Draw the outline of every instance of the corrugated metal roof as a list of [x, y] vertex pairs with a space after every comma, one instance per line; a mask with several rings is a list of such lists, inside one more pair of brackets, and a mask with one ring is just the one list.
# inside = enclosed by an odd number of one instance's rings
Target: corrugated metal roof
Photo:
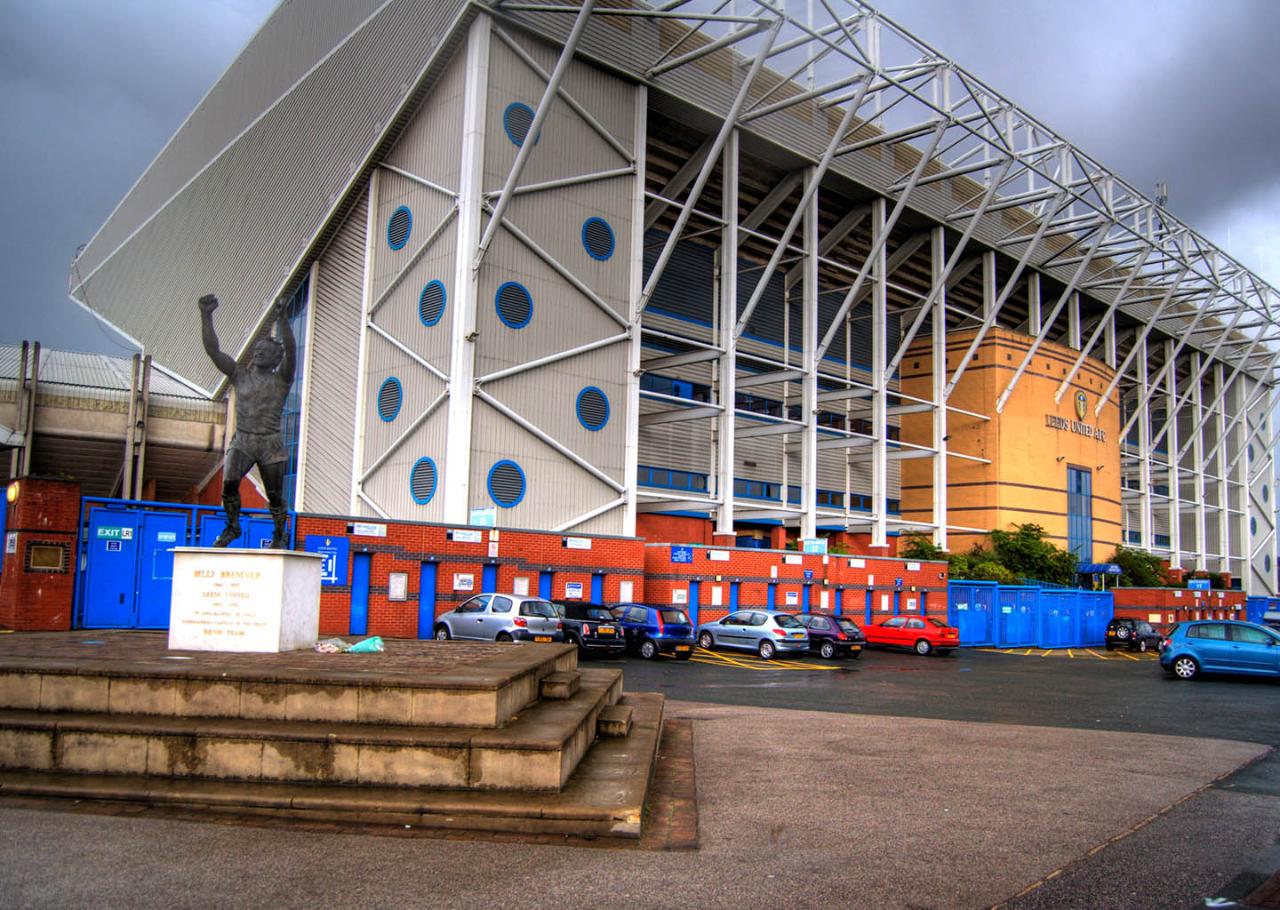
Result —
[[[64, 351], [41, 348], [39, 383], [44, 390], [51, 385], [76, 387], [98, 391], [128, 392], [130, 388], [132, 364], [131, 358], [102, 354]], [[207, 400], [199, 392], [153, 366], [150, 383], [151, 394], [180, 398]], [[20, 371], [21, 349], [20, 345], [0, 345], [0, 382], [15, 383]]]

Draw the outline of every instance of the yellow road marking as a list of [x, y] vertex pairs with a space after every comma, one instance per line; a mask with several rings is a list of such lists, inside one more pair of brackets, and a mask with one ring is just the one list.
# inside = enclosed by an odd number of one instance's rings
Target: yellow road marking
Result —
[[1075, 659], [1074, 658], [1074, 653], [1072, 649], [1068, 649], [1067, 653], [1068, 653], [1069, 658]]
[[1030, 656], [1032, 653], [1034, 649], [1032, 648], [1028, 648], [1025, 652], [1023, 656]]
[[1043, 654], [1040, 655], [1040, 657], [1047, 657], [1051, 655], [1053, 651], [1049, 650], [1045, 650]]
[[1137, 661], [1140, 659], [1133, 656], [1123, 651], [1118, 652], [1121, 656], [1131, 660]]
[[1109, 658], [1097, 653], [1094, 649], [1087, 649], [1087, 653], [1088, 653], [1101, 660], [1108, 660]]
[[699, 648], [692, 660], [711, 665], [726, 665], [744, 669], [760, 671], [767, 670], [810, 671], [829, 671], [839, 669], [835, 666], [813, 665], [777, 659], [766, 661], [762, 660], [740, 659]]

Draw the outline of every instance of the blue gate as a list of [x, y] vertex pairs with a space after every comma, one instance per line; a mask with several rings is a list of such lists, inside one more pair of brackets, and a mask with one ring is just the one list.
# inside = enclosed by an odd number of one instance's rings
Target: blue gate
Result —
[[1086, 647], [1102, 646], [1105, 642], [1105, 630], [1114, 614], [1114, 598], [1112, 592], [1084, 591], [1080, 595], [1081, 611], [1080, 634], [1080, 645]]
[[1270, 600], [1266, 597], [1246, 597], [1245, 619], [1250, 622], [1261, 623], [1263, 615], [1270, 607]]
[[1040, 599], [1041, 611], [1038, 644], [1042, 649], [1076, 646], [1079, 636], [1078, 593], [1072, 590], [1051, 590], [1041, 590]]
[[948, 622], [959, 630], [961, 646], [990, 645], [995, 643], [994, 618], [998, 596], [998, 585], [994, 582], [962, 581], [948, 584]]
[[1008, 647], [1034, 645], [1036, 641], [1036, 622], [1039, 604], [1039, 588], [1025, 586], [999, 586], [999, 612], [997, 616], [997, 646]]
[[[81, 548], [82, 557], [76, 577], [75, 603], [78, 628], [168, 629], [172, 591], [174, 546], [210, 546], [225, 525], [223, 513], [214, 507], [160, 502], [84, 497], [82, 501]], [[273, 527], [267, 512], [246, 509], [242, 514], [241, 545], [269, 546]]]

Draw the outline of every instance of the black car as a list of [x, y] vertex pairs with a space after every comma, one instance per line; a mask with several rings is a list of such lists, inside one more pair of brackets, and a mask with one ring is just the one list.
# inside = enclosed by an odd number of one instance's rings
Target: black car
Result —
[[578, 645], [580, 655], [586, 656], [601, 654], [609, 656], [622, 656], [626, 647], [626, 640], [621, 626], [610, 611], [602, 606], [587, 603], [558, 601], [553, 604], [563, 623], [564, 642]]
[[797, 618], [808, 628], [810, 652], [818, 654], [825, 659], [852, 657], [859, 658], [865, 645], [865, 637], [855, 623], [844, 617], [821, 613], [800, 614]]
[[1105, 648], [1109, 651], [1115, 648], [1125, 648], [1132, 651], [1140, 651], [1157, 650], [1162, 636], [1146, 621], [1129, 618], [1114, 618], [1108, 624], [1105, 635]]

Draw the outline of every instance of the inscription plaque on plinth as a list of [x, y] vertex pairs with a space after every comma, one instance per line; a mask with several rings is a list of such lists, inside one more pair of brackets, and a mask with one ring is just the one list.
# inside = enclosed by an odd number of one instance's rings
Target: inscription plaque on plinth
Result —
[[314, 647], [318, 639], [320, 586], [323, 555], [285, 550], [219, 549], [175, 547], [168, 647], [172, 649], [273, 653]]

